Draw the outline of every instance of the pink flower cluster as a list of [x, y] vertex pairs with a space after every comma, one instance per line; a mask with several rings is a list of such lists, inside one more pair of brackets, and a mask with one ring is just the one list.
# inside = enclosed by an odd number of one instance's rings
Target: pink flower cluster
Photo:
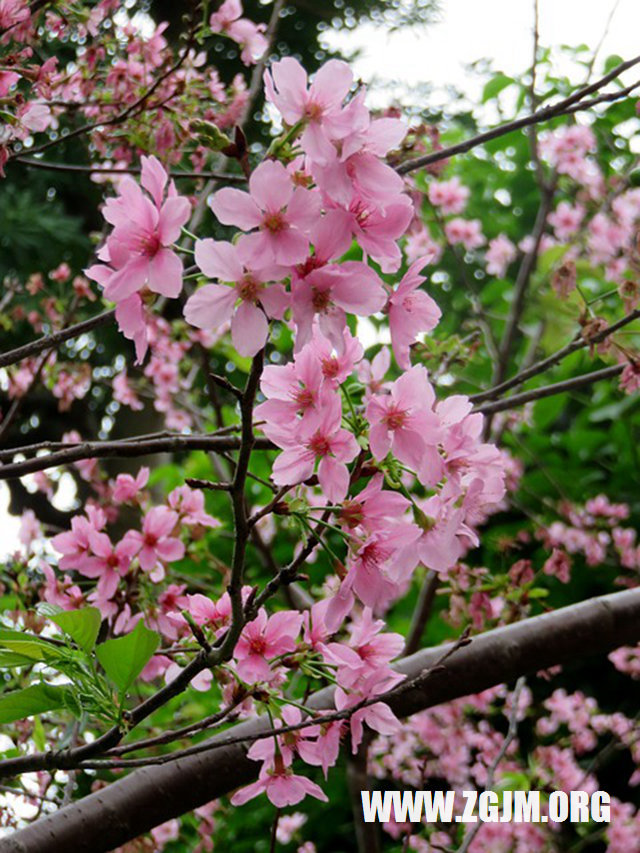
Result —
[[178, 297], [182, 289], [182, 262], [172, 247], [189, 218], [191, 208], [188, 199], [178, 195], [175, 186], [158, 160], [154, 156], [142, 158], [141, 184], [147, 195], [132, 178], [126, 177], [121, 181], [117, 197], [108, 199], [104, 207], [104, 217], [114, 228], [97, 257], [105, 263], [94, 265], [85, 272], [103, 287], [105, 298], [116, 303], [116, 318], [122, 334], [135, 342], [137, 360], [141, 362], [148, 348], [148, 339], [143, 298], [149, 292], [172, 298]]

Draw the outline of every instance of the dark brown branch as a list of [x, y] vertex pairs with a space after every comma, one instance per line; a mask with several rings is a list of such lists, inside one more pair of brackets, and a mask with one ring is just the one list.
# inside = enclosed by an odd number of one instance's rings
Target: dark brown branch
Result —
[[0, 368], [5, 367], [37, 354], [41, 351], [51, 349], [66, 341], [86, 333], [114, 319], [116, 309], [112, 309], [94, 317], [42, 337], [30, 343], [14, 349], [0, 355]]
[[498, 397], [506, 391], [521, 384], [555, 365], [574, 352], [602, 341], [617, 331], [640, 317], [640, 310], [635, 310], [629, 314], [591, 337], [586, 338], [579, 334], [569, 343], [545, 359], [520, 372], [511, 378], [483, 392], [469, 396], [471, 402], [478, 403]]
[[250, 534], [250, 527], [246, 511], [245, 488], [251, 454], [256, 442], [253, 429], [253, 410], [257, 391], [264, 364], [264, 348], [254, 356], [250, 373], [240, 399], [241, 427], [240, 446], [230, 493], [234, 520], [234, 542], [231, 569], [231, 578], [227, 589], [231, 602], [232, 617], [230, 626], [220, 648], [220, 660], [224, 661], [230, 658], [244, 626], [246, 619], [242, 597], [242, 590], [246, 550]]
[[515, 408], [526, 403], [568, 391], [575, 390], [602, 380], [611, 378], [620, 374], [624, 368], [626, 364], [620, 364], [609, 367], [563, 381], [521, 393], [493, 402], [489, 402], [476, 407], [473, 411], [485, 414], [490, 414]]
[[[142, 167], [110, 167], [95, 165], [79, 165], [56, 162], [17, 156], [14, 161], [33, 168], [59, 172], [93, 174], [126, 174], [139, 175]], [[170, 179], [210, 179], [227, 183], [243, 183], [247, 180], [243, 175], [222, 173], [211, 171], [174, 171], [168, 171]]]
[[437, 573], [433, 571], [428, 571], [424, 579], [416, 604], [408, 634], [406, 640], [404, 650], [404, 655], [411, 655], [419, 649], [426, 624], [430, 615], [439, 582], [439, 578]]
[[512, 300], [508, 317], [499, 350], [499, 359], [494, 379], [495, 384], [501, 383], [505, 377], [518, 326], [525, 304], [525, 298], [531, 277], [535, 267], [542, 238], [548, 215], [550, 211], [553, 197], [553, 188], [543, 185], [541, 189], [541, 198], [532, 234], [532, 245], [522, 259], [515, 282]]
[[[110, 850], [162, 823], [226, 794], [256, 778], [260, 764], [248, 759], [243, 745], [233, 744], [170, 762], [160, 767], [144, 768], [0, 841], [0, 853], [52, 853], [52, 838], [58, 850], [71, 849], [79, 853], [97, 853]], [[420, 682], [390, 700], [391, 707], [398, 716], [407, 716], [438, 704], [516, 679], [523, 675], [590, 655], [605, 654], [622, 645], [635, 644], [640, 638], [640, 588], [597, 598], [500, 628], [475, 637], [471, 644], [450, 657], [445, 666], [424, 684]], [[410, 678], [418, 676], [440, 659], [447, 646], [422, 651], [399, 662], [398, 669]], [[261, 718], [237, 725], [232, 734], [249, 739], [270, 727], [268, 719]], [[333, 690], [328, 688], [311, 697], [307, 704], [316, 710], [333, 707]], [[213, 739], [211, 743], [222, 742], [229, 736], [222, 734]]]
[[618, 99], [627, 95], [640, 84], [637, 82], [617, 92], [604, 94], [587, 101], [582, 100], [588, 95], [600, 89], [609, 82], [640, 62], [640, 55], [619, 65], [602, 78], [594, 83], [584, 87], [556, 104], [545, 107], [532, 114], [486, 131], [460, 143], [402, 163], [396, 170], [401, 175], [468, 151], [485, 143], [508, 133], [561, 116], [584, 110], [590, 109], [597, 104]]
[[[191, 33], [183, 50], [176, 62], [156, 79], [134, 102], [125, 109], [114, 116], [86, 124], [37, 147], [28, 150], [30, 155], [39, 154], [59, 144], [75, 137], [89, 133], [99, 128], [119, 124], [137, 113], [144, 111], [146, 103], [163, 82], [167, 79], [181, 67], [187, 58], [192, 47], [193, 41], [193, 34]], [[7, 158], [7, 162], [16, 160], [21, 156], [20, 151], [12, 154]], [[155, 107], [163, 105], [158, 103]]]
[[[4, 480], [86, 459], [111, 457], [120, 458], [133, 458], [156, 454], [160, 452], [202, 450], [213, 452], [221, 452], [240, 449], [240, 440], [237, 436], [194, 435], [175, 435], [160, 438], [141, 440], [130, 439], [126, 440], [85, 442], [41, 456], [18, 462], [0, 465], [0, 480]], [[262, 450], [274, 449], [274, 445], [266, 438], [260, 437], [255, 439], [254, 448]], [[20, 447], [15, 447], [14, 453], [22, 452]]]

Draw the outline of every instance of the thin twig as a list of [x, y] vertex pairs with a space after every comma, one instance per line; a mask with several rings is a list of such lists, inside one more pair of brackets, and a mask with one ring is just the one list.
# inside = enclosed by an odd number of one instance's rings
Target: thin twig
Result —
[[[507, 733], [499, 751], [491, 765], [488, 769], [485, 786], [485, 790], [492, 790], [496, 771], [499, 765], [505, 756], [509, 747], [513, 741], [517, 734], [518, 716], [518, 708], [520, 696], [526, 682], [525, 676], [521, 676], [517, 681], [512, 697], [512, 705], [509, 717], [509, 723]], [[460, 847], [457, 853], [467, 853], [472, 842], [482, 826], [482, 822], [477, 822], [466, 834]]]
[[477, 407], [472, 411], [486, 414], [490, 414], [515, 408], [526, 403], [586, 386], [602, 380], [611, 378], [618, 375], [623, 371], [625, 364], [619, 364], [546, 386], [517, 394], [498, 401], [486, 403]]
[[623, 62], [598, 81], [582, 88], [556, 104], [544, 108], [532, 114], [491, 129], [459, 143], [402, 163], [395, 170], [400, 174], [406, 174], [412, 171], [449, 158], [457, 154], [465, 153], [476, 147], [501, 136], [525, 127], [579, 111], [591, 109], [596, 104], [626, 96], [634, 88], [640, 84], [636, 83], [618, 92], [610, 93], [585, 101], [583, 99], [640, 62], [640, 55], [633, 59]]

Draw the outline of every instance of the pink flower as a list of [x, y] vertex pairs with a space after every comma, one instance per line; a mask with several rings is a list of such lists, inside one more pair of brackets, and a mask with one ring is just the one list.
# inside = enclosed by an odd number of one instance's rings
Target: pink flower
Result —
[[212, 528], [220, 526], [219, 521], [205, 512], [205, 502], [204, 495], [201, 491], [192, 489], [186, 485], [174, 488], [168, 497], [168, 505], [180, 515], [180, 523], [191, 526], [200, 526]]
[[398, 523], [407, 512], [410, 506], [409, 500], [397, 492], [383, 489], [384, 478], [382, 474], [376, 474], [358, 495], [344, 502], [338, 517], [341, 524], [350, 529], [362, 526], [371, 532]]
[[265, 345], [268, 334], [268, 317], [281, 319], [289, 300], [282, 284], [265, 286], [266, 282], [283, 277], [287, 271], [272, 265], [270, 269], [254, 270], [252, 262], [253, 253], [247, 239], [243, 237], [237, 245], [207, 239], [197, 241], [195, 245], [195, 261], [208, 277], [233, 283], [231, 287], [220, 284], [205, 285], [189, 298], [185, 306], [184, 314], [186, 321], [197, 328], [216, 330], [231, 319], [231, 333], [234, 346], [240, 354], [246, 357], [252, 357]]
[[330, 60], [320, 68], [309, 87], [306, 71], [295, 58], [287, 57], [271, 65], [264, 75], [265, 96], [279, 111], [287, 124], [292, 126], [298, 122], [304, 122], [304, 131], [300, 139], [300, 147], [314, 161], [324, 164], [334, 159], [337, 153], [331, 141], [344, 137], [352, 127], [354, 121], [366, 121], [369, 113], [360, 111], [354, 115], [354, 110], [342, 107], [343, 102], [351, 87], [353, 80], [353, 74], [348, 64], [339, 60]]
[[97, 587], [97, 597], [106, 600], [111, 599], [116, 591], [120, 577], [126, 574], [137, 549], [135, 542], [125, 536], [115, 547], [106, 533], [91, 530], [89, 534], [89, 544], [92, 555], [83, 566], [81, 573], [85, 576], [99, 579]]
[[625, 366], [620, 377], [620, 386], [628, 395], [640, 391], [640, 362], [634, 361], [629, 361]]
[[485, 257], [487, 264], [487, 272], [491, 275], [495, 275], [501, 278], [504, 276], [509, 265], [515, 259], [516, 253], [516, 247], [506, 235], [501, 234], [490, 241]]
[[579, 204], [573, 206], [563, 200], [558, 205], [557, 209], [549, 215], [548, 220], [553, 227], [558, 240], [564, 241], [571, 237], [579, 228], [585, 214], [585, 209]]
[[383, 460], [390, 451], [402, 462], [417, 469], [422, 466], [427, 446], [436, 444], [440, 436], [440, 425], [437, 417], [431, 409], [436, 398], [429, 382], [426, 369], [421, 366], [414, 366], [392, 384], [390, 395], [376, 395], [369, 400], [366, 411], [366, 416], [370, 426], [370, 445], [371, 451], [376, 459]]
[[352, 626], [351, 635], [347, 643], [330, 643], [322, 648], [323, 657], [328, 661], [337, 665], [337, 681], [344, 689], [353, 689], [376, 672], [379, 676], [384, 673], [392, 679], [402, 680], [402, 676], [392, 672], [389, 667], [390, 662], [401, 654], [404, 644], [404, 639], [400, 634], [381, 632], [385, 625], [384, 620], [374, 620], [371, 608], [365, 607], [361, 617]]
[[435, 301], [426, 293], [418, 289], [426, 279], [418, 273], [430, 260], [429, 256], [418, 259], [411, 265], [388, 302], [389, 323], [393, 349], [398, 365], [406, 371], [410, 368], [409, 348], [420, 333], [429, 332], [437, 325], [442, 313]]
[[252, 258], [253, 263], [290, 265], [302, 262], [307, 257], [309, 244], [306, 234], [319, 214], [320, 199], [317, 194], [299, 187], [295, 188], [285, 167], [279, 162], [268, 160], [259, 165], [252, 174], [249, 181], [249, 193], [231, 188], [225, 188], [216, 192], [211, 202], [211, 209], [222, 224], [237, 226], [245, 231], [260, 229], [247, 238], [248, 255]]
[[[140, 291], [145, 284], [153, 292], [175, 299], [182, 289], [182, 264], [176, 253], [169, 248], [179, 237], [181, 228], [189, 219], [190, 205], [186, 198], [178, 196], [173, 181], [168, 184], [167, 199], [163, 202], [168, 179], [166, 171], [155, 157], [142, 157], [141, 185], [150, 194], [146, 196], [134, 180], [127, 177], [120, 184], [118, 197], [107, 200], [104, 209], [105, 219], [115, 227], [100, 256], [114, 268], [104, 289], [104, 297], [118, 303]], [[86, 272], [92, 279], [95, 266]]]
[[282, 366], [268, 365], [263, 371], [260, 387], [267, 400], [256, 407], [254, 413], [256, 420], [267, 420], [267, 428], [262, 430], [268, 435], [272, 423], [279, 431], [284, 423], [291, 423], [299, 415], [304, 419], [318, 413], [331, 393], [330, 389], [325, 385], [322, 366], [315, 347], [310, 342], [295, 355], [294, 361]]
[[129, 384], [126, 371], [122, 371], [114, 377], [112, 384], [114, 400], [136, 411], [142, 410], [144, 407], [142, 403], [135, 392]]
[[296, 647], [296, 640], [302, 624], [302, 614], [291, 611], [281, 611], [268, 618], [265, 610], [261, 608], [256, 619], [246, 625], [236, 646], [234, 654], [238, 663], [237, 670], [239, 677], [250, 683], [269, 680], [272, 674], [269, 660], [281, 654], [294, 651]]
[[[381, 734], [393, 734], [401, 728], [401, 723], [384, 702], [376, 702], [354, 712], [349, 718], [352, 743], [352, 752], [355, 754], [362, 739], [364, 723]], [[341, 687], [337, 687], [335, 693], [335, 705], [337, 710], [344, 710], [357, 704], [364, 698], [369, 698], [385, 691], [391, 686], [386, 679], [379, 679], [374, 675], [364, 687], [362, 693], [355, 693], [347, 694]]]
[[303, 278], [293, 280], [292, 314], [297, 328], [296, 345], [301, 346], [311, 339], [314, 320], [317, 316], [320, 331], [338, 348], [342, 348], [344, 331], [346, 327], [346, 312], [366, 317], [381, 310], [385, 303], [386, 297], [381, 281], [375, 272], [365, 264], [357, 261], [347, 261], [337, 265], [328, 265], [312, 271]]
[[405, 232], [414, 215], [413, 204], [407, 195], [395, 195], [388, 204], [383, 206], [363, 198], [354, 191], [348, 204], [340, 208], [330, 201], [330, 207], [343, 210], [345, 215], [344, 227], [349, 229], [362, 249], [380, 264], [382, 271], [386, 273], [395, 271], [399, 268], [402, 257], [397, 241]]
[[146, 486], [149, 476], [149, 468], [141, 467], [135, 479], [129, 474], [119, 474], [116, 479], [112, 495], [114, 502], [119, 503], [124, 503], [131, 502], [139, 498], [142, 489]]
[[262, 793], [266, 793], [269, 800], [278, 808], [299, 803], [308, 794], [324, 802], [328, 802], [328, 798], [319, 786], [305, 777], [294, 774], [291, 767], [285, 767], [280, 757], [276, 757], [276, 761], [273, 767], [263, 765], [257, 781], [239, 790], [232, 797], [230, 802], [234, 805], [241, 805]]
[[210, 16], [209, 23], [212, 33], [224, 33], [243, 48], [241, 55], [242, 61], [247, 65], [255, 63], [263, 54], [268, 46], [268, 42], [264, 35], [265, 25], [261, 23], [257, 25], [248, 19], [242, 17], [243, 8], [240, 0], [225, 0], [215, 13]]
[[460, 218], [454, 218], [445, 224], [445, 233], [449, 242], [453, 244], [460, 243], [469, 251], [479, 247], [485, 243], [485, 238], [481, 231], [482, 226], [480, 220], [467, 220]]
[[[325, 165], [312, 161], [311, 165], [313, 176], [321, 190], [339, 203], [348, 204], [354, 190], [364, 199], [386, 205], [404, 190], [404, 182], [397, 172], [382, 160], [390, 150], [398, 148], [407, 132], [407, 126], [399, 119], [381, 118], [370, 122], [367, 110], [362, 107], [366, 117], [366, 123], [359, 119], [354, 128], [341, 142], [339, 156], [330, 160]], [[362, 89], [353, 99], [352, 104], [363, 98], [365, 93]]]
[[64, 555], [57, 561], [61, 570], [74, 570], [82, 573], [85, 566], [90, 566], [90, 534], [97, 529], [91, 519], [81, 516], [75, 516], [71, 521], [71, 530], [58, 534], [51, 539], [51, 543], [55, 550]]
[[273, 427], [268, 434], [283, 450], [274, 463], [272, 477], [276, 485], [295, 485], [311, 477], [318, 460], [318, 480], [327, 499], [334, 503], [342, 502], [348, 490], [349, 474], [346, 463], [351, 462], [358, 454], [360, 448], [354, 436], [346, 430], [341, 428], [342, 410], [339, 397], [330, 397], [317, 416], [301, 423], [292, 431], [290, 427], [277, 430]]
[[164, 564], [182, 559], [185, 552], [185, 547], [179, 539], [171, 535], [178, 522], [178, 514], [165, 507], [161, 506], [152, 508], [144, 517], [142, 531], [131, 530], [125, 535], [138, 546], [137, 554], [141, 569], [149, 574], [152, 581], [157, 582], [161, 581], [165, 575]]
[[52, 116], [50, 108], [44, 104], [37, 104], [32, 102], [27, 105], [24, 111], [19, 111], [18, 115], [21, 122], [24, 127], [33, 132], [40, 132], [45, 130], [52, 122]]
[[[321, 723], [290, 732], [272, 739], [256, 741], [249, 749], [247, 756], [253, 760], [261, 760], [269, 767], [274, 767], [279, 757], [287, 767], [292, 763], [297, 753], [306, 763], [315, 766], [321, 766], [326, 779], [329, 768], [335, 764], [338, 758], [343, 722], [333, 721], [325, 724]], [[275, 720], [275, 727], [298, 725], [302, 720], [302, 714], [297, 707], [286, 705], [282, 710], [282, 719]]]
[[420, 530], [416, 525], [403, 523], [378, 529], [370, 533], [367, 531], [362, 539], [358, 540], [350, 552], [347, 562], [348, 572], [333, 606], [329, 611], [332, 617], [339, 606], [340, 599], [344, 600], [346, 595], [352, 590], [363, 604], [378, 611], [387, 607], [391, 601], [399, 596], [417, 563], [414, 551], [411, 547], [420, 535]]
[[173, 182], [169, 183], [164, 202], [168, 176], [156, 157], [142, 157], [141, 185], [149, 195], [144, 194], [135, 181], [127, 176], [119, 183], [119, 195], [107, 201], [104, 210], [105, 219], [115, 227], [98, 257], [107, 264], [96, 264], [84, 272], [103, 287], [105, 297], [116, 302], [116, 318], [123, 335], [135, 342], [138, 361], [142, 360], [147, 347], [146, 323], [140, 292], [146, 286], [150, 291], [172, 298], [177, 297], [182, 289], [182, 262], [176, 253], [169, 248], [178, 238], [181, 228], [188, 220], [191, 208], [187, 198], [178, 196]]
[[20, 74], [10, 71], [0, 71], [0, 97], [5, 98], [9, 93], [12, 86], [20, 80]]
[[430, 183], [428, 191], [429, 202], [441, 208], [441, 212], [445, 215], [462, 213], [466, 205], [470, 192], [468, 188], [462, 185], [457, 177], [453, 177], [448, 181]]
[[388, 388], [389, 384], [383, 380], [389, 369], [391, 361], [390, 351], [387, 346], [383, 346], [370, 362], [364, 358], [360, 363], [358, 367], [358, 378], [365, 386], [365, 400], [369, 400], [372, 395]]

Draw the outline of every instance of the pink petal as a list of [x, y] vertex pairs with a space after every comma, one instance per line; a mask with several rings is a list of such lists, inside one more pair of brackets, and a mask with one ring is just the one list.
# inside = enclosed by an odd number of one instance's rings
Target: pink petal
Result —
[[161, 248], [149, 262], [148, 271], [148, 286], [150, 290], [170, 298], [176, 298], [182, 290], [182, 280], [183, 268], [182, 263], [177, 254], [169, 249]]
[[135, 258], [120, 269], [113, 273], [104, 291], [105, 298], [115, 302], [119, 302], [131, 296], [141, 289], [147, 280], [148, 272], [148, 258], [139, 256]]
[[244, 230], [250, 230], [259, 226], [262, 220], [262, 215], [255, 202], [248, 193], [232, 188], [224, 188], [215, 193], [210, 206], [217, 219], [223, 224], [236, 226]]
[[239, 260], [237, 247], [227, 241], [217, 241], [209, 238], [195, 242], [195, 262], [206, 276], [228, 282], [236, 282], [242, 278], [243, 268]]
[[149, 192], [158, 208], [161, 206], [165, 187], [168, 179], [167, 173], [158, 159], [154, 156], [143, 156], [141, 159], [141, 185]]
[[254, 304], [243, 301], [233, 317], [231, 324], [231, 335], [234, 346], [240, 355], [247, 357], [253, 357], [265, 344], [268, 334], [268, 322], [264, 312]]
[[290, 176], [283, 164], [278, 161], [266, 160], [252, 174], [249, 181], [249, 187], [252, 198], [261, 210], [268, 211], [278, 211], [287, 206], [293, 194], [293, 184]]
[[185, 319], [194, 327], [204, 329], [216, 329], [231, 317], [237, 297], [235, 289], [224, 285], [211, 284], [201, 288], [186, 301], [184, 312]]
[[158, 225], [159, 234], [162, 245], [167, 246], [178, 240], [182, 226], [186, 224], [189, 219], [191, 211], [191, 206], [187, 198], [179, 196], [168, 198], [162, 206], [160, 213]]

